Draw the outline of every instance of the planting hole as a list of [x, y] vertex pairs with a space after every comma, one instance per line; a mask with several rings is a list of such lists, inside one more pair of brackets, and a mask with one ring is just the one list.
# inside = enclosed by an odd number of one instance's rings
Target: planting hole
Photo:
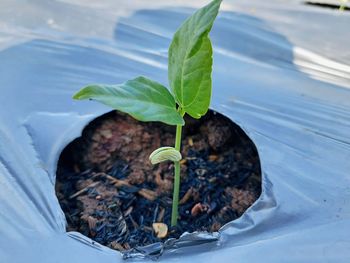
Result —
[[215, 232], [226, 223], [240, 217], [261, 194], [261, 173], [259, 157], [255, 145], [241, 129], [226, 117], [212, 111], [199, 120], [185, 118], [186, 124], [183, 132], [182, 147], [180, 204], [178, 226], [171, 228], [170, 224], [173, 184], [173, 163], [167, 162], [153, 166], [149, 160], [150, 153], [161, 146], [174, 146], [175, 127], [153, 122], [139, 122], [129, 116], [113, 111], [94, 120], [84, 129], [81, 137], [73, 141], [63, 150], [58, 163], [56, 187], [56, 193], [67, 220], [67, 231], [77, 231], [106, 246], [119, 250], [123, 250], [162, 241], [170, 237], [179, 237], [183, 232], [206, 231]]

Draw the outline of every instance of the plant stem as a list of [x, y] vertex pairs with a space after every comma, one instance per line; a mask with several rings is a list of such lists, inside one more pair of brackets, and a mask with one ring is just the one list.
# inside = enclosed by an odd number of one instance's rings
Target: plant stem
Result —
[[[176, 226], [178, 217], [178, 205], [179, 201], [180, 181], [180, 162], [178, 161], [179, 162], [174, 162], [174, 179], [173, 200], [172, 209], [171, 222], [171, 226]], [[177, 125], [176, 130], [175, 149], [179, 151], [181, 150], [181, 141], [182, 127], [181, 125]]]

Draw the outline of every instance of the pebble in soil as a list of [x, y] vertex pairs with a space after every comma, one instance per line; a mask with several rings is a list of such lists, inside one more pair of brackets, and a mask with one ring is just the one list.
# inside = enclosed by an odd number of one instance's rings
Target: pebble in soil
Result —
[[92, 122], [85, 128], [81, 137], [73, 141], [62, 153], [58, 164], [56, 190], [59, 201], [67, 219], [67, 230], [79, 232], [102, 244], [118, 250], [123, 250], [160, 241], [170, 237], [179, 237], [183, 232], [204, 231], [214, 232], [226, 223], [239, 217], [261, 194], [261, 177], [259, 157], [255, 146], [240, 128], [224, 116], [211, 111], [201, 120], [187, 119], [182, 141], [181, 182], [179, 216], [178, 226], [168, 229], [167, 235], [161, 234], [154, 227], [164, 226], [153, 223], [163, 223], [170, 226], [173, 180], [173, 165], [165, 162], [152, 167], [148, 158], [151, 152], [161, 146], [170, 146], [174, 144], [174, 126], [167, 126], [160, 123], [143, 123], [121, 113], [113, 112], [103, 115]]

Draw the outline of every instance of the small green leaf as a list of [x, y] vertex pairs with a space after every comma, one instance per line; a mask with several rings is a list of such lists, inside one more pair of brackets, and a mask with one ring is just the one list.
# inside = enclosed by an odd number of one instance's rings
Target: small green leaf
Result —
[[211, 78], [212, 66], [212, 49], [211, 42], [208, 36], [218, 12], [222, 0], [215, 0], [197, 11], [182, 24], [175, 34], [169, 48], [168, 75], [170, 86], [174, 94], [177, 102], [185, 112], [195, 118], [199, 118], [206, 113], [209, 107], [211, 94], [212, 82]]
[[152, 164], [156, 164], [161, 162], [168, 161], [178, 162], [179, 161], [182, 159], [182, 156], [180, 152], [173, 147], [170, 147], [166, 146], [168, 147], [163, 147], [159, 148], [152, 152], [149, 158]]
[[75, 99], [81, 100], [86, 99], [92, 99], [123, 112], [129, 114], [136, 119], [142, 121], [158, 121], [173, 125], [184, 125], [184, 121], [181, 115], [177, 112], [175, 100], [167, 88], [157, 82], [151, 80], [144, 77], [138, 77], [122, 84], [116, 85], [91, 85], [83, 88], [72, 97]]

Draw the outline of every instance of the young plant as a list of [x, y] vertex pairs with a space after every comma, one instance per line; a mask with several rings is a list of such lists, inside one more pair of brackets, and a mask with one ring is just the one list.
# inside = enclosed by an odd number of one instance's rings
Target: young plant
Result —
[[185, 114], [197, 119], [201, 118], [208, 110], [211, 98], [212, 82], [211, 76], [212, 70], [212, 45], [208, 35], [219, 10], [221, 0], [213, 0], [212, 2], [197, 11], [185, 21], [175, 33], [168, 51], [168, 76], [171, 92], [160, 83], [141, 76], [117, 85], [90, 85], [81, 89], [72, 97], [79, 100], [90, 99], [98, 101], [115, 109], [128, 114], [140, 121], [159, 121], [171, 125], [176, 125], [175, 147], [162, 147], [154, 151], [150, 156], [151, 163], [155, 164], [169, 160], [174, 162], [174, 182], [171, 226], [177, 225], [180, 182], [181, 139], [182, 127], [185, 123], [183, 118]]

